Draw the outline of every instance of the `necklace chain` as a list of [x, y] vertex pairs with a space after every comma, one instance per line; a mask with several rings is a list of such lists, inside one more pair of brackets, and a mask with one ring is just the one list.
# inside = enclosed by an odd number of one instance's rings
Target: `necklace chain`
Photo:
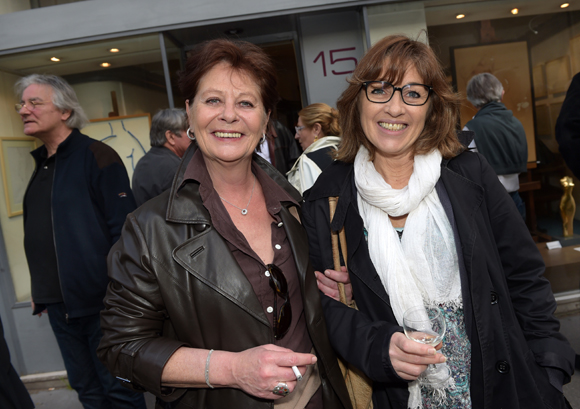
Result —
[[220, 198], [220, 199], [234, 207], [240, 210], [242, 215], [246, 215], [248, 212], [248, 210], [247, 209], [252, 199], [256, 182], [256, 177], [254, 174], [254, 181], [251, 193], [250, 198], [248, 202], [245, 207], [246, 208], [241, 208], [230, 202], [222, 197], [218, 195]]

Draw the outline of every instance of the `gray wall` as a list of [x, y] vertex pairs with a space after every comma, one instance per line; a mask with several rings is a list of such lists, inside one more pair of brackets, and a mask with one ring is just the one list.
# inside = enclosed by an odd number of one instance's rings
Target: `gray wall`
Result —
[[[369, 4], [389, 3], [396, 0], [373, 0], [359, 1], [337, 0], [274, 0], [266, 1], [249, 0], [242, 2], [235, 0], [166, 0], [162, 1], [156, 0], [122, 1], [114, 0], [94, 0], [41, 8], [0, 15], [0, 54], [6, 54], [16, 51], [38, 48], [44, 46], [86, 41], [88, 39], [117, 37], [126, 35], [160, 31], [167, 29], [219, 23], [271, 16], [306, 12]], [[34, 28], [41, 27], [41, 31]]]

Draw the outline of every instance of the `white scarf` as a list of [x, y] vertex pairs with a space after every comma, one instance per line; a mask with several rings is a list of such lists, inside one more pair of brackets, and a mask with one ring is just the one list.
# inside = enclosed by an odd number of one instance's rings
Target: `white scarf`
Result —
[[[424, 305], [451, 304], [460, 305], [462, 301], [459, 269], [453, 231], [436, 191], [435, 185], [440, 177], [442, 156], [437, 149], [426, 155], [418, 155], [414, 157], [414, 169], [407, 186], [402, 189], [393, 189], [376, 170], [373, 163], [369, 159], [369, 152], [365, 147], [361, 146], [355, 159], [354, 166], [359, 210], [368, 234], [368, 246], [371, 259], [390, 298], [391, 306], [398, 324], [403, 326], [403, 313], [411, 307]], [[409, 408], [422, 408], [419, 383], [414, 381], [409, 386]], [[408, 215], [405, 224], [404, 233], [401, 240], [390, 222], [389, 215], [396, 216]]]

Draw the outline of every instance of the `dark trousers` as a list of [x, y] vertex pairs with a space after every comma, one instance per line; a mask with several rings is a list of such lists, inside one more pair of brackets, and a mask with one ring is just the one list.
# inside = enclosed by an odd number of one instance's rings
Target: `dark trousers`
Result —
[[522, 216], [525, 221], [526, 219], [526, 208], [525, 204], [523, 200], [517, 191], [513, 192], [509, 192], [509, 194], [512, 198], [518, 210]]
[[143, 393], [134, 392], [124, 387], [106, 368], [97, 358], [96, 349], [102, 337], [100, 326], [100, 313], [84, 317], [66, 319], [66, 311], [63, 303], [47, 304], [48, 315], [50, 323], [57, 340], [65, 365], [71, 387], [77, 391], [79, 399], [85, 409], [146, 409]]

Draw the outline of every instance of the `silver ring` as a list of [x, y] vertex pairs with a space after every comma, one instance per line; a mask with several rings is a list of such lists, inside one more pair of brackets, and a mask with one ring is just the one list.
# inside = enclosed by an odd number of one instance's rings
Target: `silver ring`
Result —
[[284, 397], [288, 395], [290, 392], [286, 383], [279, 382], [274, 388], [272, 392], [273, 394]]
[[298, 369], [297, 366], [292, 366], [292, 369], [296, 377], [297, 381], [301, 381], [303, 379], [302, 375]]

